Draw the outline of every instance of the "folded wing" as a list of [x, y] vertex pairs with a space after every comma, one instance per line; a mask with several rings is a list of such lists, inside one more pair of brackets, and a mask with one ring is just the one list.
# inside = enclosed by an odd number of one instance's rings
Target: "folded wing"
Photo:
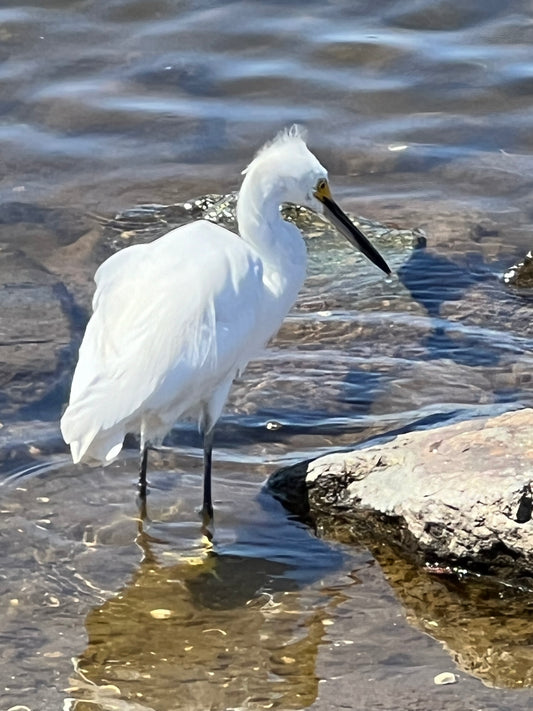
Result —
[[146, 439], [163, 436], [179, 417], [193, 413], [198, 406], [206, 405], [217, 389], [227, 389], [236, 372], [244, 367], [271, 334], [261, 334], [260, 309], [264, 287], [261, 262], [240, 238], [219, 226], [202, 221], [174, 230], [153, 243], [126, 248], [103, 263], [95, 277], [97, 287], [93, 301], [93, 313], [86, 330], [73, 380], [69, 405], [61, 421], [61, 429], [66, 442], [70, 444], [74, 461], [89, 459], [106, 462], [118, 455], [126, 432], [143, 430]]

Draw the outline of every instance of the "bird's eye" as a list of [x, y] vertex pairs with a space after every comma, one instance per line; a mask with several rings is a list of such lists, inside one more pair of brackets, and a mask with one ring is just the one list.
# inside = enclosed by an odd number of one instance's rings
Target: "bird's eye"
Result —
[[326, 188], [327, 184], [326, 180], [324, 179], [320, 179], [317, 183], [316, 189], [318, 192], [322, 192]]

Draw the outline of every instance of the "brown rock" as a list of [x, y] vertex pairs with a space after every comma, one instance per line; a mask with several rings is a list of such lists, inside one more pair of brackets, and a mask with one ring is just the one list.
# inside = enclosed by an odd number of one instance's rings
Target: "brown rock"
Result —
[[523, 260], [509, 269], [504, 275], [504, 281], [509, 284], [521, 288], [533, 288], [533, 250], [530, 250]]
[[[305, 465], [305, 484], [311, 512], [321, 518], [359, 522], [363, 519], [378, 532], [417, 549], [427, 558], [481, 568], [511, 577], [522, 574], [533, 575], [533, 529], [532, 510], [533, 460], [533, 409], [525, 409], [491, 417], [478, 418], [430, 430], [400, 435], [388, 443], [346, 453], [337, 453], [320, 458]], [[290, 480], [290, 474], [278, 472], [273, 479], [273, 487], [277, 489]]]

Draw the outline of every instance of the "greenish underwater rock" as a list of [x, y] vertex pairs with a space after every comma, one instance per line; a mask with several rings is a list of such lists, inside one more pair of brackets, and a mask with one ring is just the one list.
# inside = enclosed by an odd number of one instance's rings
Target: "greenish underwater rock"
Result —
[[[104, 240], [109, 251], [116, 251], [132, 241], [139, 242], [147, 242], [169, 230], [195, 220], [204, 219], [221, 225], [233, 231], [237, 232], [236, 212], [237, 192], [226, 195], [210, 194], [172, 205], [147, 204], [137, 206], [117, 214], [113, 219], [103, 221], [105, 226]], [[349, 215], [370, 239], [375, 239], [380, 247], [386, 246], [400, 250], [408, 250], [425, 246], [426, 240], [424, 232], [419, 229], [408, 229], [393, 225], [384, 224], [358, 216]], [[282, 208], [282, 213], [285, 219], [293, 222], [310, 238], [326, 234], [335, 230], [324, 218], [306, 207], [286, 203]]]

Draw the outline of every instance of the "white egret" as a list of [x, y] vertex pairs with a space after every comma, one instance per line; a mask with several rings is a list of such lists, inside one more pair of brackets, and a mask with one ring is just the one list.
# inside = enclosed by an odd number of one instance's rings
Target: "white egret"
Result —
[[203, 514], [212, 517], [211, 472], [213, 433], [235, 376], [256, 356], [276, 332], [295, 300], [306, 275], [306, 246], [298, 228], [282, 219], [279, 206], [287, 201], [320, 209], [347, 239], [388, 275], [391, 271], [379, 253], [332, 199], [326, 170], [307, 148], [301, 128], [294, 126], [277, 136], [260, 150], [245, 171], [237, 203], [238, 235], [204, 219], [175, 229], [151, 243], [130, 246], [109, 257], [96, 271], [92, 314], [81, 345], [68, 406], [61, 420], [62, 435], [71, 448], [73, 461], [108, 464], [119, 455], [126, 433], [139, 433], [141, 454], [139, 488], [141, 503], [145, 511], [147, 455], [149, 445], [158, 445], [177, 420], [195, 418], [203, 437], [204, 461]]

